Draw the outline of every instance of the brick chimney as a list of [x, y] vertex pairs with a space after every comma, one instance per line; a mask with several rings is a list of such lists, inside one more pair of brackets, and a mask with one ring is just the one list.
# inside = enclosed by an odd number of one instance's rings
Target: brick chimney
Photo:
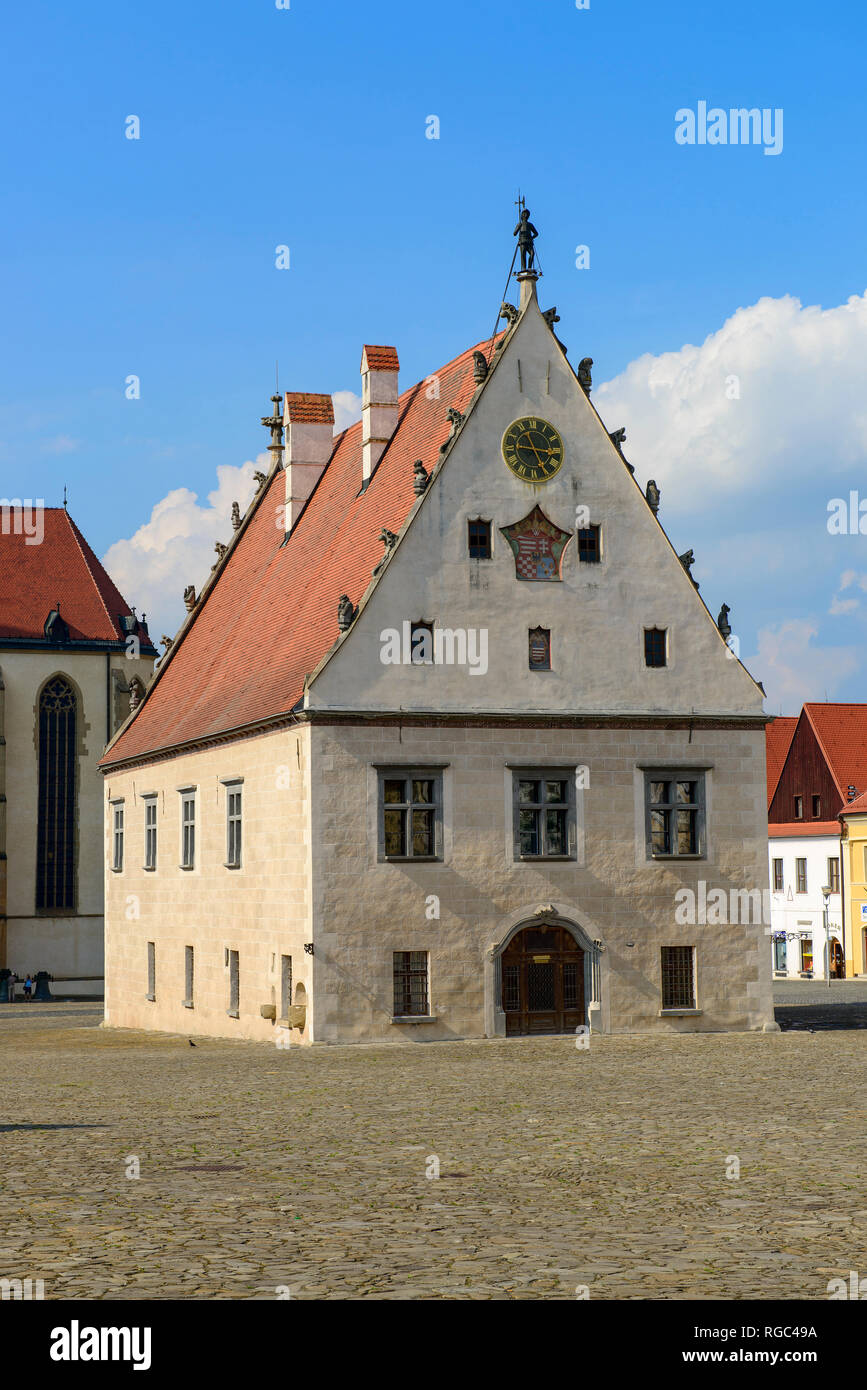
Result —
[[361, 362], [362, 386], [362, 440], [363, 468], [362, 487], [365, 487], [396, 429], [398, 421], [398, 384], [399, 362], [396, 348], [389, 346], [364, 345]]
[[333, 449], [334, 408], [331, 395], [287, 392], [285, 397], [284, 424], [285, 433], [284, 466], [286, 473], [286, 503], [285, 526], [287, 533], [293, 528], [303, 506], [312, 492], [331, 456]]

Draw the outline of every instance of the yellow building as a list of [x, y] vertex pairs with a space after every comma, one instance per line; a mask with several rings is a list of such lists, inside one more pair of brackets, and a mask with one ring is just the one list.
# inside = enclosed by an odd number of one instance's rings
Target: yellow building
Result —
[[845, 807], [841, 813], [845, 892], [847, 900], [846, 915], [848, 919], [846, 973], [847, 977], [867, 975], [867, 793], [863, 793]]

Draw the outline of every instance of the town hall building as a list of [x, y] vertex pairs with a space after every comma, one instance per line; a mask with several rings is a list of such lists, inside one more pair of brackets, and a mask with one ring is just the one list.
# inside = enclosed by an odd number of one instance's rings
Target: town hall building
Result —
[[546, 1033], [745, 1030], [774, 1027], [767, 943], [761, 921], [712, 926], [677, 912], [683, 889], [768, 890], [763, 692], [727, 645], [726, 608], [715, 621], [660, 522], [657, 484], [640, 485], [623, 453], [624, 430], [609, 431], [591, 402], [591, 359], [573, 369], [554, 330], [556, 311], [540, 311], [532, 249], [523, 245], [518, 306], [502, 305], [506, 328], [403, 391], [396, 347], [365, 345], [361, 358], [362, 421], [334, 437], [331, 395], [288, 392], [269, 418], [273, 463], [200, 593], [188, 588], [188, 614], [144, 699], [108, 747], [105, 756], [107, 1025], [307, 1044], [449, 1039]]

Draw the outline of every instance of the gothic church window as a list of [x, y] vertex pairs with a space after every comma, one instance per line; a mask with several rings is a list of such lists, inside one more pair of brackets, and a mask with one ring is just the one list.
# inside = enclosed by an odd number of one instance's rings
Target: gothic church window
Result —
[[36, 911], [73, 911], [75, 906], [75, 830], [77, 819], [77, 700], [71, 684], [59, 675], [47, 683], [40, 696], [38, 715], [38, 810]]

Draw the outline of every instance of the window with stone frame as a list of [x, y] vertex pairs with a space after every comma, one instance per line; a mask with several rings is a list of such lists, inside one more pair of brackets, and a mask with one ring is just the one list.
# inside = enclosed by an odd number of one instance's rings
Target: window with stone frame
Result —
[[600, 526], [592, 524], [578, 530], [578, 557], [580, 563], [599, 563], [601, 559], [601, 535]]
[[242, 786], [240, 781], [226, 782], [226, 868], [237, 869], [241, 867], [242, 857]]
[[381, 860], [436, 860], [442, 858], [442, 769], [392, 767], [379, 769], [378, 856]]
[[678, 769], [645, 769], [646, 837], [648, 858], [705, 857], [705, 774], [703, 770], [682, 768]]
[[470, 558], [479, 560], [492, 558], [492, 537], [490, 520], [477, 519], [468, 520], [468, 553]]
[[696, 1007], [695, 992], [694, 948], [687, 946], [662, 946], [661, 954], [662, 1010], [691, 1010]]
[[144, 798], [145, 838], [145, 856], [144, 869], [151, 871], [157, 868], [157, 857], [158, 835], [157, 826], [158, 804], [156, 796]]
[[429, 959], [427, 951], [394, 951], [393, 956], [393, 984], [394, 988], [393, 1009], [394, 1017], [416, 1017], [429, 1015]]
[[195, 866], [196, 840], [196, 789], [182, 789], [181, 794], [181, 868], [191, 871]]
[[668, 635], [666, 629], [652, 628], [644, 630], [644, 644], [645, 666], [652, 668], [664, 668], [667, 664]]
[[531, 769], [513, 769], [513, 820], [514, 856], [516, 860], [543, 859], [574, 859], [576, 855], [576, 809], [574, 769]]
[[122, 872], [124, 865], [124, 801], [112, 802], [112, 868], [114, 872]]

